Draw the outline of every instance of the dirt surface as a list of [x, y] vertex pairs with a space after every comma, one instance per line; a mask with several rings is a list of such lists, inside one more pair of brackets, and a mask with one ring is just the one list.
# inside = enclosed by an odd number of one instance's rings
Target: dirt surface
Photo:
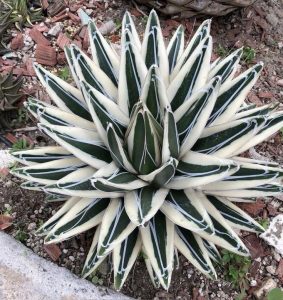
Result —
[[[212, 34], [214, 42], [214, 57], [226, 55], [235, 49], [243, 46], [248, 47], [245, 52], [247, 56], [241, 63], [243, 70], [258, 61], [263, 61], [265, 66], [260, 79], [249, 95], [248, 100], [258, 105], [273, 102], [279, 102], [279, 108], [283, 109], [283, 33], [283, 2], [279, 0], [259, 0], [253, 6], [221, 18], [214, 18], [212, 25]], [[136, 262], [122, 291], [126, 295], [141, 299], [192, 299], [196, 300], [211, 299], [254, 299], [253, 292], [264, 284], [266, 279], [271, 278], [278, 287], [283, 287], [283, 259], [254, 234], [242, 233], [242, 237], [251, 251], [252, 259], [248, 266], [248, 270], [244, 280], [235, 284], [228, 282], [227, 265], [216, 267], [218, 274], [222, 274], [217, 281], [208, 280], [189, 263], [180, 256], [179, 268], [173, 273], [171, 286], [168, 292], [161, 289], [156, 290], [152, 285], [144, 264], [141, 258]], [[47, 203], [42, 193], [28, 191], [20, 188], [20, 180], [2, 172], [0, 179], [0, 215], [5, 214], [13, 217], [13, 225], [5, 230], [41, 256], [54, 260], [60, 265], [66, 267], [75, 273], [79, 275], [90, 244], [92, 232], [88, 232], [51, 248], [44, 248], [43, 239], [35, 236], [34, 231], [55, 212], [60, 204], [56, 203]], [[116, 27], [107, 34], [108, 38], [119, 49], [119, 23], [126, 9], [133, 13], [140, 35], [143, 32], [149, 10], [145, 7], [136, 8], [131, 1], [91, 1], [86, 8], [83, 2], [74, 2], [70, 10], [75, 16], [78, 7], [85, 7], [101, 26], [108, 21], [113, 20]], [[16, 73], [24, 73], [25, 77], [24, 92], [35, 96], [46, 101], [50, 101], [40, 86], [29, 64], [34, 60], [37, 44], [29, 37], [30, 29], [23, 29], [24, 47], [15, 51], [15, 57], [8, 59], [0, 58], [4, 62], [0, 72], [8, 71], [13, 66]], [[56, 50], [57, 56], [56, 65], [46, 67], [56, 74], [64, 69], [65, 63], [63, 59], [59, 60], [63, 52], [56, 37], [48, 36], [46, 32], [60, 22], [65, 26], [64, 34], [71, 39], [79, 41], [84, 49], [85, 35], [81, 33], [79, 24], [70, 17], [59, 20], [57, 16], [47, 19], [36, 28], [46, 28], [42, 32], [50, 42], [50, 46]], [[266, 222], [279, 213], [283, 213], [283, 205], [278, 199], [274, 198], [264, 202], [260, 198], [257, 203], [241, 207], [258, 220]], [[282, 134], [279, 133], [246, 154], [256, 158], [264, 156], [283, 165], [283, 155]], [[190, 19], [186, 20], [166, 19], [161, 16], [161, 24], [164, 36], [168, 39], [181, 22], [185, 26], [187, 41], [203, 19]], [[6, 137], [11, 141], [18, 141], [23, 138], [27, 140], [31, 147], [50, 143], [48, 138], [36, 130], [12, 131]], [[110, 274], [111, 266], [105, 262], [91, 279], [96, 284], [102, 284], [111, 287], [112, 279]], [[16, 120], [16, 127], [34, 127], [34, 120], [26, 118], [24, 109], [20, 118]], [[20, 33], [11, 29], [11, 36], [15, 37]], [[6, 149], [5, 144], [0, 144], [0, 149]]]

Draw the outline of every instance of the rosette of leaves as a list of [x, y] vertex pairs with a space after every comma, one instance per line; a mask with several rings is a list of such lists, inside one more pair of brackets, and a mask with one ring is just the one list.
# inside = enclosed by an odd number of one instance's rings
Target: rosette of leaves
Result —
[[1, 10], [0, 15], [0, 37], [3, 32], [14, 23], [17, 29], [22, 30], [22, 26], [29, 26], [33, 23], [42, 20], [43, 16], [42, 15], [42, 10], [40, 2], [37, 3], [35, 2], [24, 0], [1, 0], [0, 5]]
[[22, 85], [23, 80], [24, 79], [20, 76], [15, 79], [13, 77], [12, 71], [5, 75], [1, 75], [0, 73], [0, 126], [5, 127], [9, 127], [9, 121], [7, 121], [9, 112], [16, 110], [17, 108], [15, 105], [18, 100], [22, 97], [22, 95], [19, 91]]
[[143, 41], [141, 42], [130, 15], [126, 13], [122, 22], [121, 55], [117, 55], [98, 30], [93, 21], [89, 25], [92, 59], [74, 45], [65, 50], [76, 87], [53, 75], [39, 65], [35, 67], [38, 77], [53, 100], [54, 105], [30, 98], [26, 105], [30, 111], [39, 121], [39, 128], [59, 145], [12, 153], [15, 158], [27, 166], [12, 170], [14, 174], [24, 179], [23, 188], [46, 191], [52, 201], [64, 201], [62, 207], [38, 230], [38, 234], [45, 235], [45, 243], [55, 243], [63, 241], [94, 227], [96, 232], [82, 272], [84, 277], [92, 273], [107, 256], [112, 255], [115, 287], [121, 288], [138, 255], [142, 251], [148, 271], [154, 285], [169, 288], [176, 250], [184, 255], [191, 263], [208, 277], [216, 278], [213, 262], [219, 260], [218, 246], [247, 257], [249, 252], [233, 228], [259, 232], [265, 230], [234, 203], [254, 201], [257, 196], [270, 196], [282, 193], [283, 187], [281, 183], [283, 172], [276, 164], [240, 157], [241, 153], [261, 142], [281, 128], [283, 123], [283, 112], [275, 112], [272, 105], [257, 107], [244, 103], [246, 96], [257, 80], [263, 67], [262, 62], [235, 77], [242, 50], [238, 49], [226, 58], [211, 63], [212, 41], [210, 34], [210, 21], [205, 21], [185, 48], [184, 45], [184, 29], [179, 27], [166, 48], [156, 12], [152, 11], [148, 19]]

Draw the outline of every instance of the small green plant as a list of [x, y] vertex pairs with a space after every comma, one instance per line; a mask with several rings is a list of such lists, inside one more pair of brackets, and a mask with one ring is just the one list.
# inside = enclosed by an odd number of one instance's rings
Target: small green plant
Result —
[[244, 47], [243, 49], [243, 53], [242, 58], [245, 62], [249, 63], [253, 61], [255, 59], [256, 55], [256, 53], [254, 49], [250, 47]]
[[258, 223], [265, 229], [267, 229], [269, 227], [269, 223], [270, 223], [268, 218], [263, 218], [259, 220], [258, 219]]
[[62, 79], [66, 81], [69, 81], [71, 78], [70, 70], [68, 66], [64, 66], [64, 67], [58, 70], [58, 77], [60, 77]]
[[29, 146], [29, 144], [27, 140], [23, 138], [20, 139], [12, 145], [12, 147], [11, 152], [15, 151], [24, 150], [28, 148]]
[[226, 250], [222, 250], [222, 258], [221, 260], [224, 271], [225, 279], [231, 282], [234, 286], [235, 287], [239, 286], [241, 290], [246, 287], [247, 283], [247, 279], [246, 277], [249, 269], [251, 265], [251, 261], [250, 258], [241, 256]]
[[229, 54], [229, 50], [228, 49], [223, 47], [223, 46], [219, 44], [216, 49], [216, 53], [221, 57], [224, 57], [228, 55]]
[[29, 236], [28, 235], [23, 229], [18, 229], [15, 235], [15, 239], [23, 243], [27, 240]]
[[88, 280], [92, 282], [93, 284], [98, 285], [103, 285], [103, 279], [99, 277], [96, 273], [97, 272], [94, 272], [88, 276]]
[[272, 290], [268, 292], [267, 296], [267, 300], [283, 300], [283, 293], [282, 289], [278, 288], [276, 288], [272, 289]]

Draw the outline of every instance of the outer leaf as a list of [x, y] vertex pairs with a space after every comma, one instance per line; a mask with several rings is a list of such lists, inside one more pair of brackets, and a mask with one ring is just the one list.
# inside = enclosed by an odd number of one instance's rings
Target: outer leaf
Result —
[[[72, 45], [70, 49], [72, 54], [72, 59], [75, 69], [75, 71], [80, 81], [84, 81], [101, 93], [112, 100], [116, 101], [118, 96], [118, 91], [116, 86], [102, 70], [85, 54], [76, 46]], [[79, 86], [81, 87], [81, 83]]]
[[239, 168], [237, 164], [231, 160], [225, 159], [221, 159], [211, 155], [202, 154], [197, 152], [189, 151], [182, 159], [179, 163], [174, 177], [169, 183], [167, 183], [166, 187], [174, 189], [183, 189], [193, 187], [197, 187], [204, 184], [212, 183], [219, 180], [223, 179], [230, 175], [234, 174]]
[[63, 216], [77, 203], [82, 199], [78, 197], [70, 197], [57, 212], [46, 222], [36, 231], [36, 234], [41, 236], [43, 235], [47, 235]]
[[47, 105], [47, 104], [43, 102], [33, 98], [29, 98], [28, 102], [24, 104], [32, 114], [38, 119], [40, 123], [48, 125], [54, 125], [71, 126], [78, 127], [90, 130], [95, 130], [95, 125], [91, 122], [73, 113], [67, 112], [60, 109], [56, 107], [51, 105]]
[[59, 146], [48, 146], [46, 147], [42, 147], [29, 150], [27, 150], [13, 151], [13, 157], [18, 161], [26, 165], [33, 165], [37, 163], [43, 163], [60, 159], [73, 157], [73, 155], [68, 151], [64, 148]]
[[253, 86], [256, 82], [263, 68], [263, 64], [259, 63], [245, 72], [240, 75], [231, 81], [227, 81], [226, 83], [222, 85], [215, 105], [210, 117], [208, 121], [208, 126], [213, 126], [227, 122], [231, 119], [240, 107], [244, 101], [247, 95]]
[[211, 203], [221, 214], [228, 222], [232, 227], [235, 227], [243, 230], [257, 232], [264, 232], [264, 228], [238, 207], [229, 201], [224, 198], [215, 197], [211, 196], [207, 196], [208, 199]]
[[235, 198], [247, 198], [264, 197], [280, 195], [283, 191], [283, 186], [278, 183], [268, 183], [270, 184], [266, 184], [251, 188], [242, 189], [234, 190], [215, 190], [203, 191], [207, 194], [211, 195]]
[[211, 242], [207, 240], [204, 239], [202, 240], [205, 247], [207, 251], [210, 258], [214, 261], [218, 263], [222, 262], [221, 261], [221, 256], [215, 245]]
[[55, 184], [49, 185], [44, 187], [44, 191], [61, 194], [72, 196], [75, 196], [91, 198], [110, 198], [120, 196], [120, 193], [114, 192], [105, 192], [98, 190], [93, 186], [92, 181], [93, 175], [96, 170], [90, 167], [85, 167], [73, 172], [61, 179]]
[[130, 115], [134, 106], [139, 100], [141, 90], [147, 71], [146, 67], [139, 51], [132, 42], [133, 38], [129, 30], [126, 30], [124, 34], [124, 39], [121, 44], [125, 47], [122, 50], [120, 68], [119, 78], [118, 99], [118, 104], [120, 108], [126, 115]]
[[283, 176], [283, 169], [277, 168], [272, 168], [260, 165], [252, 164], [247, 163], [247, 164], [242, 163], [239, 170], [233, 174], [229, 176], [227, 176], [224, 180], [213, 183], [208, 184], [202, 187], [206, 190], [234, 190], [241, 189], [250, 188], [269, 183], [275, 180], [275, 179]]
[[232, 120], [236, 120], [250, 117], [263, 116], [268, 115], [277, 108], [278, 105], [276, 104], [268, 104], [262, 106], [253, 108], [251, 109], [238, 112], [233, 116]]
[[134, 263], [141, 249], [142, 244], [138, 229], [135, 229], [123, 242], [114, 248], [113, 253], [113, 258], [114, 280], [115, 289], [119, 290], [121, 289]]
[[153, 269], [152, 265], [149, 258], [148, 257], [146, 253], [146, 251], [144, 247], [142, 245], [142, 253], [144, 257], [144, 259], [148, 272], [150, 276], [151, 281], [156, 289], [160, 287], [160, 282], [154, 270]]
[[232, 155], [236, 155], [239, 150], [244, 145], [255, 136], [258, 131], [263, 127], [265, 123], [265, 119], [262, 117], [258, 117], [254, 118], [250, 118], [239, 120], [234, 121], [204, 129], [204, 130], [200, 138], [197, 142], [192, 149], [193, 150], [201, 153], [212, 154], [219, 157], [229, 157]]
[[80, 91], [64, 81], [58, 77], [55, 76], [41, 67], [35, 64], [35, 69], [36, 73], [42, 84], [46, 89], [51, 98], [60, 109], [71, 112], [85, 119], [91, 121], [91, 117], [84, 102], [83, 96]]
[[92, 57], [97, 66], [99, 66], [102, 71], [107, 74], [115, 86], [118, 86], [119, 61], [119, 60], [116, 54], [99, 31], [94, 23], [90, 22], [88, 26], [90, 38], [90, 42]]
[[82, 276], [85, 278], [91, 274], [102, 262], [106, 257], [107, 256], [103, 256], [99, 257], [97, 254], [97, 250], [98, 242], [101, 228], [101, 224], [100, 226], [98, 226], [95, 232], [93, 240], [84, 265], [82, 273]]
[[203, 193], [198, 192], [191, 189], [187, 189], [182, 191], [171, 190], [161, 208], [161, 211], [175, 224], [187, 229], [194, 231], [194, 232], [205, 231], [212, 234], [212, 223], [208, 214], [205, 208], [202, 204]]
[[175, 240], [175, 244], [177, 248], [192, 264], [209, 278], [217, 278], [216, 273], [212, 264], [209, 257], [208, 252], [205, 247], [203, 243], [201, 238], [197, 235], [188, 230], [181, 227], [176, 227]]
[[53, 183], [74, 171], [86, 166], [84, 162], [76, 158], [63, 158], [63, 159], [47, 162], [28, 167], [18, 168], [11, 170], [11, 173], [21, 178], [44, 184], [49, 184]]
[[196, 93], [179, 107], [174, 114], [176, 118], [178, 134], [181, 145], [180, 156], [183, 156], [187, 151], [191, 149], [200, 136], [204, 128], [212, 110], [214, 106], [218, 93], [221, 81], [221, 77], [216, 77], [207, 85], [197, 93]]
[[167, 189], [156, 189], [147, 185], [146, 187], [129, 192], [126, 193], [124, 198], [125, 202], [125, 208], [128, 216], [133, 223], [138, 226], [144, 226], [156, 213], [160, 208], [163, 203], [168, 191]]
[[248, 250], [240, 239], [220, 213], [210, 202], [205, 196], [202, 199], [203, 204], [206, 208], [209, 214], [213, 224], [214, 229], [214, 233], [210, 235], [203, 231], [199, 231], [198, 233], [201, 237], [210, 241], [217, 245], [222, 247], [228, 250], [240, 255], [245, 256], [250, 255]]
[[[132, 41], [138, 49], [141, 49], [141, 43], [137, 32], [133, 21], [131, 16], [129, 12], [127, 11], [126, 11], [123, 18], [122, 25], [122, 35], [128, 30], [130, 31], [133, 38]], [[122, 39], [123, 41], [123, 38]]]
[[76, 203], [59, 221], [52, 229], [48, 234], [45, 239], [45, 243], [55, 243], [60, 242], [80, 233], [85, 231], [97, 225], [101, 222], [104, 212], [108, 205], [110, 201], [109, 199], [93, 199], [83, 198]]
[[222, 80], [221, 79], [222, 83], [232, 78], [237, 70], [238, 65], [243, 52], [243, 48], [240, 48], [235, 51], [228, 56], [224, 59], [217, 63], [217, 64], [209, 73], [209, 79], [211, 79], [216, 76], [221, 76]]
[[99, 236], [98, 249], [98, 257], [104, 256], [110, 252], [119, 244], [129, 236], [129, 235], [136, 227], [130, 220], [127, 215], [125, 210], [123, 201], [120, 199], [112, 199], [109, 206], [104, 214], [103, 219], [101, 225], [101, 231]]
[[162, 286], [167, 290], [170, 284], [173, 267], [174, 253], [174, 224], [167, 218], [161, 213], [157, 213], [149, 222], [149, 224], [145, 227], [140, 229], [143, 245], [146, 251], [146, 254], [148, 257], [155, 273]]
[[129, 118], [121, 111], [117, 104], [113, 103], [113, 102], [98, 91], [92, 88], [84, 83], [82, 83], [85, 97], [91, 114], [94, 122], [96, 125], [99, 135], [106, 145], [108, 144], [107, 137], [107, 127], [110, 122], [112, 124], [116, 132], [120, 138], [124, 137], [127, 126], [129, 122]]
[[167, 52], [169, 64], [169, 73], [171, 74], [178, 61], [182, 54], [184, 50], [184, 27], [181, 25], [180, 25], [175, 32], [169, 43], [167, 47]]
[[256, 134], [255, 136], [246, 143], [242, 145], [242, 147], [233, 153], [233, 155], [237, 155], [260, 143], [267, 139], [268, 138], [283, 127], [283, 112], [279, 111], [267, 117], [263, 126]]
[[208, 74], [207, 71], [209, 68], [212, 49], [212, 41], [211, 36], [202, 41], [191, 56], [180, 70], [176, 76], [171, 82], [167, 90], [168, 98], [171, 103], [172, 110], [174, 111], [178, 108], [197, 90], [203, 87], [206, 83]]
[[178, 61], [171, 75], [170, 80], [171, 81], [174, 79], [181, 69], [191, 56], [195, 50], [200, 44], [202, 41], [208, 37], [210, 32], [211, 20], [205, 20], [200, 26], [190, 41], [182, 55]]
[[108, 150], [104, 145], [96, 132], [80, 128], [68, 127], [66, 126], [48, 125], [39, 124], [39, 128], [43, 129], [46, 134], [47, 134], [58, 143], [84, 162], [96, 168], [99, 168], [104, 166], [112, 161], [111, 156]]
[[160, 71], [163, 81], [166, 86], [168, 85], [169, 75], [169, 66], [168, 59], [161, 29], [158, 17], [155, 11], [153, 9], [149, 16], [144, 36], [144, 40], [143, 40], [141, 52], [147, 68], [149, 68], [153, 65], [157, 65], [159, 67]]

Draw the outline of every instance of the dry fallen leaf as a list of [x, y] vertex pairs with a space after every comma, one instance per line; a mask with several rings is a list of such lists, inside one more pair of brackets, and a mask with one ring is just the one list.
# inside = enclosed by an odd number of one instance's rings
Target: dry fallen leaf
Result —
[[13, 218], [11, 216], [7, 215], [0, 215], [0, 230], [4, 230], [12, 225], [12, 222]]
[[242, 203], [238, 206], [250, 215], [254, 217], [259, 215], [260, 213], [266, 205], [264, 201], [260, 199], [253, 203]]

